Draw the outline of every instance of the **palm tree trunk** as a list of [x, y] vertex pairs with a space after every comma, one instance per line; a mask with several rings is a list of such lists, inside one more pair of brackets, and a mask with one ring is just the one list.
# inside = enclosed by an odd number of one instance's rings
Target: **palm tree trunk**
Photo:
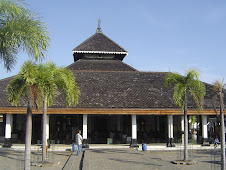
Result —
[[47, 96], [44, 96], [43, 107], [43, 124], [42, 128], [43, 126], [43, 130], [42, 133], [43, 131], [42, 138], [42, 162], [45, 162], [46, 161], [47, 149], [46, 151], [47, 147], [47, 143], [46, 130], [47, 113]]
[[225, 170], [225, 132], [224, 117], [224, 108], [223, 99], [223, 95], [221, 91], [220, 94], [220, 110], [221, 126], [221, 152], [222, 150], [221, 155], [221, 161], [222, 165], [221, 166], [221, 170]]
[[188, 126], [187, 111], [187, 94], [185, 91], [184, 106], [184, 161], [187, 161], [188, 159], [188, 148], [187, 150], [188, 142]]
[[24, 169], [26, 170], [30, 170], [30, 160], [31, 146], [31, 142], [32, 126], [32, 107], [30, 99], [28, 101], [27, 109], [26, 124], [25, 140], [25, 160]]

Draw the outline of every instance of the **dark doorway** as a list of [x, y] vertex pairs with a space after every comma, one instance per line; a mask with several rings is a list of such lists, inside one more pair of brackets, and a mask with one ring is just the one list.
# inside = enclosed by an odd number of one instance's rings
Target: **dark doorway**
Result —
[[89, 134], [91, 142], [92, 143], [106, 144], [107, 142], [108, 134], [109, 134], [107, 126], [108, 123], [109, 125], [109, 117], [107, 116], [101, 116], [103, 115], [99, 116], [100, 115], [96, 116], [92, 115], [91, 118], [92, 126], [93, 128], [91, 129], [91, 133]]
[[40, 144], [42, 139], [42, 115], [38, 114], [40, 115], [32, 115], [32, 144], [38, 144], [36, 143]]
[[79, 129], [82, 130], [82, 115], [50, 115], [50, 139], [52, 143], [61, 144], [70, 144], [73, 142], [75, 142], [75, 136], [76, 134]]
[[167, 139], [167, 116], [165, 115], [161, 116], [155, 115], [138, 115], [137, 118], [137, 131], [138, 143], [165, 143]]
[[131, 139], [131, 115], [89, 115], [88, 118], [88, 135], [89, 143], [94, 144], [116, 144], [125, 143], [127, 142], [127, 138]]

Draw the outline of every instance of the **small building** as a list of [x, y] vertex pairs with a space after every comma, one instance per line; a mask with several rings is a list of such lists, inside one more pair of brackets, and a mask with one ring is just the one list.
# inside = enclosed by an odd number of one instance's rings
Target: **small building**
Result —
[[[128, 53], [126, 50], [102, 33], [100, 26], [99, 24], [96, 33], [73, 49], [74, 63], [66, 67], [75, 74], [77, 84], [81, 92], [78, 105], [74, 107], [66, 107], [63, 96], [60, 92], [56, 97], [53, 105], [48, 108], [47, 131], [47, 137], [51, 143], [62, 144], [70, 144], [74, 139], [77, 130], [81, 129], [85, 144], [104, 144], [111, 143], [116, 144], [127, 143], [133, 145], [139, 143], [167, 143], [173, 139], [176, 142], [182, 142], [183, 134], [183, 111], [175, 105], [173, 99], [173, 88], [165, 88], [165, 77], [168, 72], [141, 72], [123, 62], [123, 60]], [[24, 143], [26, 111], [26, 102], [22, 103], [17, 108], [7, 101], [6, 87], [9, 82], [14, 77], [11, 77], [0, 80], [0, 132], [1, 140], [11, 139], [13, 143]], [[215, 133], [219, 133], [219, 127], [216, 120], [216, 115], [212, 108], [211, 99], [211, 85], [205, 83], [206, 89], [206, 95], [204, 99], [204, 108], [201, 112], [197, 111], [194, 102], [189, 101], [188, 105], [189, 125], [189, 139], [193, 139], [199, 143], [211, 138]], [[32, 144], [40, 143], [42, 134], [41, 129], [42, 112], [33, 110], [33, 125]], [[196, 122], [192, 124], [190, 120], [196, 118]]]

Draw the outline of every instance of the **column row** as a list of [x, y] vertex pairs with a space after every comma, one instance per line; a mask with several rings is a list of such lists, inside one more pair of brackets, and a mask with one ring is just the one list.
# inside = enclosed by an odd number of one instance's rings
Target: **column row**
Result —
[[[12, 129], [13, 123], [13, 115], [11, 114], [6, 114], [5, 134], [5, 138], [6, 142], [5, 141], [5, 146], [10, 146], [9, 142], [11, 138]], [[136, 147], [138, 146], [137, 143], [137, 115], [131, 115], [131, 131], [132, 129], [131, 137], [132, 137], [131, 141], [131, 145], [132, 147]], [[173, 130], [174, 125], [173, 122], [173, 115], [168, 115], [167, 118], [168, 135], [168, 139], [167, 146], [173, 146], [173, 141], [174, 137]], [[83, 147], [88, 147], [88, 116], [89, 115], [85, 114], [83, 116], [83, 123], [82, 130], [83, 134], [82, 135], [84, 140], [83, 141]], [[202, 115], [202, 131], [203, 143], [207, 142], [208, 136], [207, 121], [207, 117], [206, 115]], [[182, 143], [183, 141], [184, 121], [184, 117], [182, 116], [181, 116], [181, 123], [182, 139]], [[49, 115], [47, 117], [47, 122], [46, 131], [47, 139], [49, 139]], [[158, 131], [161, 127], [159, 125], [159, 118], [158, 116], [156, 120], [157, 122], [157, 129]]]

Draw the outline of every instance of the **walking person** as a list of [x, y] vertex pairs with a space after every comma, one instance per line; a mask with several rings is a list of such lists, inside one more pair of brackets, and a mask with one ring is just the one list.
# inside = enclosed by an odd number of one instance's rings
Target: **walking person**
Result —
[[77, 157], [81, 152], [82, 148], [82, 143], [83, 139], [81, 135], [81, 131], [80, 129], [76, 135], [76, 143], [78, 147], [77, 153]]

